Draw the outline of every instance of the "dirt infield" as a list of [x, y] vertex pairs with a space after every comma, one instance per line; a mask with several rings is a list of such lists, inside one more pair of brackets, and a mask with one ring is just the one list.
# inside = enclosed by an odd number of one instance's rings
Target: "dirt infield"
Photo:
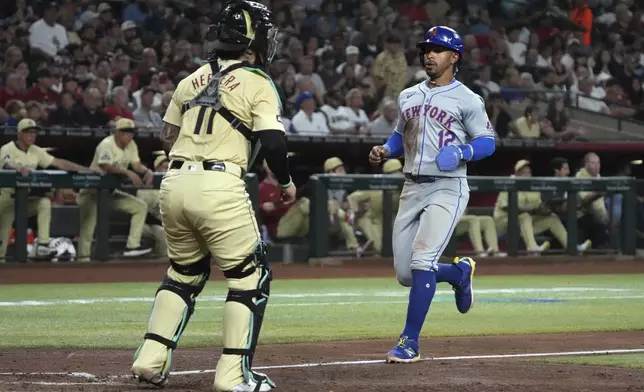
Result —
[[[644, 371], [594, 366], [558, 365], [537, 363], [520, 358], [478, 359], [454, 359], [448, 357], [506, 354], [550, 353], [576, 351], [644, 348], [644, 332], [618, 333], [553, 334], [440, 339], [428, 339], [421, 342], [425, 355], [437, 358], [410, 365], [388, 365], [382, 360], [393, 341], [367, 341], [259, 346], [255, 363], [277, 383], [279, 391], [302, 392], [308, 391], [325, 392], [444, 391], [453, 390], [484, 392], [517, 391], [525, 392], [578, 391], [616, 392], [621, 391], [644, 391]], [[0, 350], [0, 362], [3, 373], [0, 377], [0, 391], [100, 391], [111, 392], [147, 389], [131, 380], [127, 375], [133, 352], [120, 350]], [[218, 347], [211, 350], [199, 349], [178, 349], [174, 357], [173, 371], [215, 369]], [[167, 391], [209, 391], [214, 376], [211, 370], [202, 373], [173, 375]], [[297, 368], [293, 366], [332, 361], [358, 361], [356, 362]], [[48, 372], [69, 374], [43, 374]]]
[[[540, 353], [565, 355], [570, 352], [627, 349], [644, 350], [644, 331], [631, 332], [556, 334], [427, 339], [421, 343], [425, 361], [411, 365], [387, 365], [381, 360], [394, 342], [377, 340], [260, 346], [254, 364], [272, 377], [281, 391], [303, 392], [308, 391], [330, 392], [433, 391], [457, 390], [483, 392], [520, 391], [524, 392], [575, 391], [627, 392], [644, 391], [644, 371], [595, 366], [557, 365], [529, 361], [529, 356]], [[127, 378], [133, 350], [0, 349], [0, 391], [98, 391], [115, 392], [147, 389]], [[159, 281], [168, 265], [163, 263], [149, 262], [56, 265], [42, 264], [0, 266], [0, 283], [9, 283], [147, 281]], [[484, 275], [528, 273], [535, 274], [644, 273], [644, 262], [635, 260], [618, 260], [582, 258], [573, 260], [567, 258], [565, 263], [553, 259], [481, 260], [477, 271]], [[174, 354], [174, 371], [168, 391], [208, 391], [211, 387], [214, 369], [220, 348], [204, 349], [179, 349]], [[276, 279], [383, 276], [393, 277], [390, 261], [373, 260], [327, 265], [274, 265]]]

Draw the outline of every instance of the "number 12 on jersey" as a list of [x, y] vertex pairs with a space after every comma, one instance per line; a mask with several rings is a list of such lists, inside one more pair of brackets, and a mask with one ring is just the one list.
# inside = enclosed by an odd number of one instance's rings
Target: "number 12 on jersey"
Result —
[[454, 142], [456, 138], [456, 134], [450, 131], [446, 130], [441, 130], [438, 134], [438, 147], [439, 149], [449, 145], [453, 143]]

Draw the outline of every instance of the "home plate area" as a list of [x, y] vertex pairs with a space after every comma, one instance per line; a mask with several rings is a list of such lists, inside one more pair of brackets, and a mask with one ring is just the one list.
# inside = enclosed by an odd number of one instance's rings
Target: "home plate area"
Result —
[[[631, 332], [521, 335], [482, 337], [424, 339], [421, 344], [424, 361], [408, 365], [384, 364], [384, 355], [394, 342], [377, 340], [259, 346], [255, 361], [257, 370], [267, 373], [276, 383], [279, 391], [318, 391], [322, 392], [359, 391], [440, 391], [455, 390], [485, 392], [516, 391], [526, 392], [570, 391], [644, 391], [644, 371], [604, 366], [563, 365], [541, 362], [545, 358], [586, 355], [604, 355], [644, 353], [644, 332]], [[2, 349], [0, 353], [0, 391], [119, 391], [151, 389], [132, 380], [128, 373], [134, 352], [127, 350], [63, 350], [41, 349]], [[218, 348], [209, 349], [178, 349], [174, 354], [173, 371], [167, 391], [211, 391]]]

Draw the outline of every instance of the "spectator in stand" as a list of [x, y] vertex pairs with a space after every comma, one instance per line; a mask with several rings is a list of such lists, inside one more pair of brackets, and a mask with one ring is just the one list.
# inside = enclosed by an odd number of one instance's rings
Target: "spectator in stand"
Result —
[[607, 80], [605, 91], [605, 95], [603, 98], [610, 110], [612, 115], [618, 117], [630, 117], [635, 113], [635, 109], [631, 107], [630, 108], [631, 102], [620, 83], [616, 79]]
[[5, 84], [8, 78], [8, 74], [15, 71], [17, 67], [23, 60], [23, 55], [21, 50], [16, 46], [11, 46], [6, 49], [2, 66], [0, 70], [2, 74]]
[[[83, 89], [79, 85], [77, 81], [74, 77], [68, 75], [64, 75], [62, 81], [62, 89], [59, 95], [65, 92], [70, 93], [74, 100], [76, 101], [82, 98], [82, 93]], [[57, 101], [60, 102], [60, 100]]]
[[540, 116], [538, 108], [534, 106], [527, 106], [524, 111], [524, 116], [520, 117], [513, 123], [511, 123], [511, 129], [517, 137], [524, 139], [537, 139], [541, 138], [541, 127]]
[[363, 104], [363, 94], [361, 90], [357, 88], [353, 88], [345, 96], [345, 106], [340, 109], [344, 115], [352, 125], [353, 131], [350, 133], [357, 134], [366, 132], [366, 127], [369, 123], [369, 119], [362, 108]]
[[581, 128], [575, 127], [571, 124], [570, 119], [565, 109], [563, 98], [554, 98], [549, 101], [548, 105], [546, 118], [542, 120], [542, 129], [551, 139], [568, 140], [584, 135], [585, 133]]
[[349, 68], [344, 68], [341, 78], [335, 86], [335, 90], [339, 92], [340, 94], [344, 96], [351, 90], [360, 87], [361, 80], [356, 77], [354, 72]]
[[582, 34], [582, 43], [587, 46], [591, 46], [591, 35], [593, 24], [593, 14], [588, 5], [586, 0], [575, 0], [575, 7], [572, 11], [570, 17], [571, 21], [583, 26], [585, 30]]
[[68, 45], [67, 30], [61, 24], [57, 23], [58, 4], [54, 2], [49, 2], [44, 5], [42, 18], [32, 24], [29, 30], [29, 43], [32, 48], [42, 53], [48, 58], [53, 58], [64, 48]]
[[141, 95], [141, 105], [138, 109], [134, 111], [133, 116], [137, 127], [142, 128], [151, 128], [159, 130], [163, 127], [163, 121], [161, 116], [157, 113], [153, 111], [153, 102], [157, 92], [150, 88], [144, 88], [144, 89]]
[[492, 94], [500, 93], [501, 89], [499, 85], [491, 79], [492, 74], [491, 71], [491, 67], [486, 65], [481, 67], [480, 70], [478, 79], [473, 83], [480, 86], [483, 92], [483, 96], [486, 100]]
[[333, 54], [329, 51], [324, 51], [321, 56], [321, 63], [318, 69], [317, 74], [321, 77], [324, 84], [331, 91], [335, 91], [339, 90], [341, 86], [340, 82], [342, 78], [342, 72], [337, 72], [334, 66], [334, 59]]
[[407, 74], [407, 62], [404, 53], [401, 38], [396, 35], [392, 34], [387, 37], [385, 48], [376, 58], [373, 65], [372, 73], [379, 89], [383, 89], [383, 96], [396, 99], [402, 90], [404, 89], [408, 79]]
[[578, 81], [578, 89], [580, 93], [576, 98], [576, 106], [580, 109], [582, 109], [598, 113], [602, 113], [607, 115], [611, 115], [611, 111], [606, 103], [599, 99], [591, 97], [593, 90], [594, 79], [588, 77]]
[[520, 40], [521, 28], [519, 27], [512, 27], [508, 32], [506, 43], [508, 47], [508, 53], [514, 65], [519, 67], [525, 65], [525, 58], [527, 50], [526, 44]]
[[134, 101], [134, 106], [137, 108], [141, 107], [141, 96], [146, 89], [150, 89], [154, 91], [153, 101], [152, 106], [155, 107], [159, 106], [161, 104], [162, 92], [163, 86], [159, 82], [160, 77], [155, 68], [153, 68], [148, 71], [144, 72], [139, 75], [139, 83], [140, 89], [136, 91], [132, 94], [132, 98]]
[[309, 76], [302, 76], [296, 83], [296, 88], [295, 99], [303, 92], [308, 92], [313, 93], [317, 102], [323, 103], [324, 101], [323, 97], [317, 89], [311, 77]]
[[[142, 51], [139, 51], [140, 57], [139, 67], [131, 73], [133, 81], [132, 82], [132, 91], [136, 91], [139, 87], [144, 87], [148, 84], [142, 85], [140, 81], [141, 74], [150, 72], [157, 69], [158, 65], [158, 57], [156, 51], [152, 48], [145, 48], [141, 47]], [[134, 49], [132, 52], [136, 52]]]
[[327, 125], [325, 115], [316, 111], [316, 105], [314, 93], [309, 92], [302, 92], [297, 98], [296, 103], [296, 107], [299, 107], [299, 110], [293, 118], [290, 129], [291, 132], [301, 134], [309, 134], [323, 136], [329, 134], [329, 129]]
[[55, 107], [57, 99], [57, 93], [52, 90], [55, 80], [50, 70], [46, 68], [37, 71], [37, 82], [32, 87], [28, 89], [25, 95], [25, 101], [33, 101], [42, 102], [47, 105], [47, 108]]
[[103, 97], [98, 89], [91, 87], [84, 91], [82, 104], [78, 104], [73, 110], [73, 115], [77, 125], [84, 128], [99, 128], [107, 126], [111, 119], [103, 110]]
[[15, 71], [10, 71], [6, 76], [5, 86], [0, 87], [0, 108], [4, 108], [9, 101], [14, 100], [25, 100], [25, 94], [26, 90], [25, 85], [25, 80], [20, 74]]
[[355, 127], [341, 106], [341, 99], [336, 92], [331, 91], [326, 94], [325, 100], [326, 104], [321, 107], [320, 110], [326, 117], [327, 124], [330, 132], [334, 134], [350, 134], [355, 133]]
[[130, 73], [131, 60], [129, 55], [123, 53], [114, 57], [112, 67], [111, 67], [113, 72], [112, 76], [113, 80], [117, 75], [122, 75]]
[[12, 100], [7, 103], [8, 104], [4, 107], [7, 114], [6, 126], [17, 126], [18, 122], [22, 119], [27, 117], [27, 111], [25, 105], [22, 101], [16, 100]]
[[355, 46], [348, 46], [345, 51], [346, 57], [346, 61], [339, 65], [336, 69], [336, 74], [344, 74], [344, 67], [350, 67], [353, 71], [357, 79], [362, 79], [365, 75], [367, 70], [358, 62], [359, 60], [360, 53], [359, 49]]
[[326, 87], [320, 75], [314, 72], [314, 60], [312, 56], [303, 56], [299, 61], [299, 72], [295, 75], [295, 79], [296, 83], [305, 77], [309, 78], [314, 85], [316, 94], [318, 98], [323, 97], [326, 92]]
[[155, 110], [158, 113], [163, 117], [165, 114], [172, 99], [173, 95], [173, 91], [166, 91], [162, 94], [161, 103]]
[[368, 127], [368, 131], [370, 135], [374, 136], [389, 137], [395, 128], [398, 117], [398, 111], [396, 101], [387, 98], [382, 102], [380, 113], [377, 118], [370, 123]]
[[111, 120], [117, 120], [120, 118], [126, 118], [131, 120], [135, 119], [133, 115], [128, 109], [128, 91], [126, 87], [122, 86], [116, 86], [112, 91], [110, 96], [112, 104], [104, 109], [105, 112]]
[[500, 93], [493, 94], [490, 94], [486, 103], [486, 112], [497, 135], [502, 138], [509, 137], [512, 131], [513, 116], [506, 101], [504, 101]]
[[42, 124], [47, 122], [48, 118], [48, 112], [41, 103], [34, 101], [28, 101], [25, 106], [27, 113], [27, 117]]
[[68, 91], [63, 91], [58, 98], [58, 107], [54, 111], [49, 114], [48, 121], [48, 125], [61, 126], [74, 126], [77, 122], [74, 118], [73, 110], [75, 102], [74, 96]]
[[507, 68], [504, 79], [501, 83], [501, 93], [504, 99], [510, 104], [515, 103], [521, 103], [527, 98], [527, 94], [523, 88], [523, 82], [520, 73], [515, 67]]
[[103, 79], [107, 82], [107, 90], [110, 91], [113, 86], [112, 78], [111, 80], [112, 73], [110, 61], [106, 58], [101, 58], [96, 62], [95, 73], [95, 77]]

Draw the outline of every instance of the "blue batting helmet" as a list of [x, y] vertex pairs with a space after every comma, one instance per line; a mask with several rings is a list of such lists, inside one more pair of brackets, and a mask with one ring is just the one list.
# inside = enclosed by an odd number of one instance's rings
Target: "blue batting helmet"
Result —
[[417, 43], [417, 48], [422, 51], [427, 45], [435, 45], [443, 47], [456, 52], [462, 55], [463, 51], [463, 43], [459, 34], [451, 28], [444, 26], [436, 26], [429, 29], [426, 33], [423, 41]]

